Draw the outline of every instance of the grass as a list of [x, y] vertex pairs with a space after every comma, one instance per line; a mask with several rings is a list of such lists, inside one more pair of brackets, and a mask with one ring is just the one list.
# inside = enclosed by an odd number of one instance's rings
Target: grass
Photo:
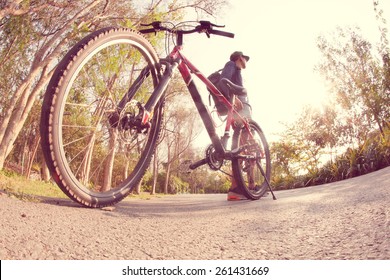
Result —
[[34, 180], [29, 180], [24, 177], [17, 174], [13, 172], [5, 171], [0, 171], [0, 190], [11, 196], [17, 197], [22, 200], [35, 201], [39, 201], [39, 197], [67, 198], [67, 197], [57, 186], [52, 183]]
[[[10, 196], [15, 197], [21, 200], [25, 201], [40, 202], [42, 197], [59, 198], [68, 198], [61, 190], [58, 186], [54, 184], [49, 182], [45, 182], [37, 180], [30, 180], [14, 172], [6, 171], [2, 170], [4, 171], [0, 171], [0, 190]], [[133, 198], [145, 200], [149, 200], [155, 198], [159, 198], [167, 195], [162, 194], [158, 194], [152, 195], [146, 192], [142, 192], [139, 194], [131, 194], [125, 199], [131, 199]]]

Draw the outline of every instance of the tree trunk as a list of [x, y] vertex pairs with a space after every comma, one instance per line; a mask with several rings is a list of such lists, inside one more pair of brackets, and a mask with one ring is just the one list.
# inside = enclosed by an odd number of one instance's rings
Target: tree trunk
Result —
[[[39, 68], [30, 75], [29, 80], [25, 82], [23, 86], [15, 93], [15, 100], [8, 109], [2, 124], [0, 127], [0, 170], [2, 169], [6, 158], [12, 150], [13, 145], [23, 126], [34, 104], [37, 97], [49, 80], [52, 73], [47, 73], [45, 68]], [[31, 85], [32, 81], [37, 78], [39, 73], [42, 69], [43, 72], [36, 86], [32, 90]]]
[[164, 194], [168, 194], [169, 192], [169, 187], [170, 175], [171, 163], [168, 162], [167, 164], [166, 171], [166, 176], [164, 186]]
[[104, 171], [104, 181], [102, 189], [102, 191], [107, 191], [111, 189], [112, 185], [113, 173], [114, 161], [116, 152], [115, 147], [117, 141], [118, 135], [117, 130], [115, 129], [110, 129], [110, 136], [109, 145], [110, 153], [107, 157], [105, 166]]
[[157, 145], [153, 158], [153, 181], [151, 193], [153, 196], [156, 192], [156, 188], [158, 177], [158, 147]]
[[135, 193], [138, 194], [142, 193], [141, 192], [141, 188], [143, 179], [141, 178], [140, 182], [138, 183], [135, 189]]
[[43, 181], [48, 182], [49, 182], [51, 177], [50, 174], [49, 170], [46, 163], [45, 159], [42, 156], [41, 169], [41, 177]]
[[33, 164], [40, 142], [40, 136], [39, 136], [35, 138], [33, 151], [30, 157], [27, 168], [26, 173], [26, 178], [29, 179], [30, 177]]
[[[38, 50], [32, 60], [31, 71], [18, 88], [13, 95], [12, 102], [9, 107], [0, 126], [0, 170], [3, 169], [5, 160], [12, 150], [15, 141], [20, 132], [37, 97], [48, 83], [54, 69], [50, 68], [53, 61], [61, 55], [63, 46], [67, 43], [66, 34], [70, 29], [76, 20], [82, 20], [85, 15], [101, 1], [93, 1], [82, 10], [72, 17], [51, 39], [47, 40], [43, 46]], [[51, 53], [47, 54], [49, 49], [51, 49]]]

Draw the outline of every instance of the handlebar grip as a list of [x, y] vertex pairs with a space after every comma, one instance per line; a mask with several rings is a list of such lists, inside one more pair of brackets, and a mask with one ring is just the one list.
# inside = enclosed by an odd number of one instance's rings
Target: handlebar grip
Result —
[[149, 33], [153, 33], [157, 31], [153, 28], [149, 28], [151, 29], [144, 29], [138, 30], [139, 32], [144, 34]]
[[212, 34], [226, 37], [233, 38], [234, 38], [235, 34], [234, 33], [226, 32], [218, 30], [210, 30], [209, 33]]
[[210, 26], [219, 28], [223, 28], [226, 26], [224, 25], [219, 25], [212, 23], [209, 21], [201, 21], [203, 20], [199, 21], [199, 23], [203, 26], [207, 26], [205, 27]]
[[162, 21], [154, 21], [150, 23], [142, 23], [139, 25], [144, 26], [146, 27], [147, 26], [154, 26], [152, 27], [160, 26], [161, 22]]

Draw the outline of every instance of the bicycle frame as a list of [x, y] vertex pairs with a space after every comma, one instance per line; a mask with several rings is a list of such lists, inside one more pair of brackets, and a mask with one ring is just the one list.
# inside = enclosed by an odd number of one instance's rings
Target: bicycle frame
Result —
[[252, 136], [248, 123], [241, 116], [234, 107], [216, 87], [180, 52], [183, 47], [179, 45], [174, 47], [174, 48], [167, 58], [160, 60], [160, 63], [166, 67], [157, 87], [152, 94], [151, 98], [147, 102], [144, 107], [148, 116], [153, 109], [165, 91], [172, 77], [172, 74], [175, 69], [178, 69], [189, 91], [206, 129], [217, 154], [224, 159], [231, 159], [241, 151], [229, 151], [226, 146], [226, 141], [223, 141], [217, 134], [211, 114], [207, 107], [204, 103], [197, 87], [193, 79], [192, 73], [196, 75], [210, 90], [213, 95], [228, 108], [228, 114], [225, 129], [225, 134], [228, 138], [235, 119], [235, 118], [244, 125], [251, 138]]

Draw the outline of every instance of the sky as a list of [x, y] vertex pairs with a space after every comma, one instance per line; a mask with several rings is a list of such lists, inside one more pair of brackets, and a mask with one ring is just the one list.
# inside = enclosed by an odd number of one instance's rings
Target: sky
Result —
[[[280, 139], [278, 135], [285, 127], [283, 123], [293, 122], [306, 104], [319, 107], [329, 93], [325, 80], [313, 69], [320, 61], [320, 53], [316, 45], [317, 36], [334, 33], [337, 27], [356, 26], [362, 30], [362, 36], [375, 45], [379, 42], [380, 35], [378, 27], [378, 22], [375, 17], [372, 0], [230, 0], [230, 5], [223, 14], [218, 15], [213, 21], [226, 26], [223, 30], [235, 33], [235, 39], [216, 36], [209, 39], [203, 34], [195, 35], [185, 41], [184, 53], [202, 73], [208, 74], [223, 67], [232, 52], [239, 49], [251, 57], [247, 67], [242, 73], [245, 87], [247, 87], [249, 96], [253, 109], [253, 119], [260, 124], [270, 142]], [[384, 11], [384, 16], [390, 23], [390, 1], [379, 0], [380, 6]]]

